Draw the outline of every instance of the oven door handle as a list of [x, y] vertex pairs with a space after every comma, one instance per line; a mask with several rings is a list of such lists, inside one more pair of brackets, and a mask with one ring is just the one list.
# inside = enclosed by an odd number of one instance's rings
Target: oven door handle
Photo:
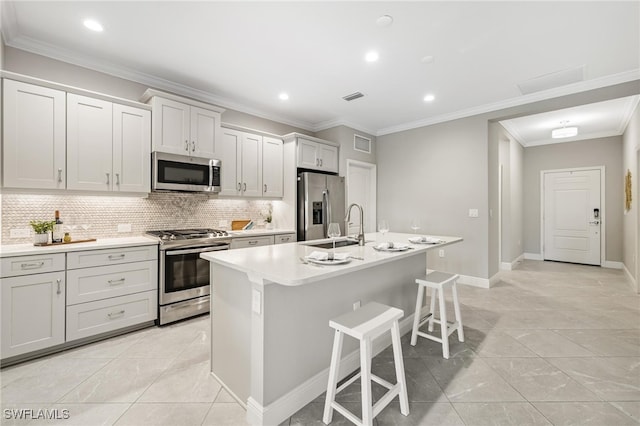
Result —
[[179, 250], [166, 250], [165, 253], [166, 256], [176, 255], [191, 254], [208, 252], [226, 250], [230, 247], [227, 244], [218, 246], [206, 248], [187, 249]]

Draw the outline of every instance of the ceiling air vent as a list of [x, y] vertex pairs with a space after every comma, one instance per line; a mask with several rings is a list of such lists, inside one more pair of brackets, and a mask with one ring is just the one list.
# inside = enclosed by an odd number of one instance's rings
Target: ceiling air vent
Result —
[[343, 99], [347, 101], [352, 101], [356, 99], [360, 98], [364, 96], [365, 95], [360, 92], [354, 92], [354, 93], [344, 96]]

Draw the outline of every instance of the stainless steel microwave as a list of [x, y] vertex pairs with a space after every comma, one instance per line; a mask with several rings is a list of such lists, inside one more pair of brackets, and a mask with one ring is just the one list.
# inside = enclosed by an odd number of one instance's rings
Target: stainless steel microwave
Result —
[[204, 192], [215, 193], [221, 191], [221, 161], [216, 159], [194, 157], [158, 152], [153, 152], [152, 157], [152, 171], [153, 175], [152, 190], [157, 191], [173, 191], [196, 192]]

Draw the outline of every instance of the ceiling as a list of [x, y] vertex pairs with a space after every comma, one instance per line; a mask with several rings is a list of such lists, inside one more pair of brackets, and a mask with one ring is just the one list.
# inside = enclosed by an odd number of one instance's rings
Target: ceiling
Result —
[[[583, 1], [554, 2], [360, 1], [303, 2], [127, 1], [16, 1], [1, 1], [1, 28], [7, 45], [112, 74], [124, 78], [313, 131], [344, 124], [375, 136], [605, 86], [640, 79], [640, 2]], [[102, 33], [89, 32], [81, 23], [87, 18], [99, 20], [105, 28]], [[378, 62], [366, 62], [363, 57], [372, 49], [379, 53]], [[380, 26], [376, 20], [385, 14], [393, 17], [392, 25]], [[347, 103], [342, 96], [360, 91], [364, 97]], [[282, 91], [290, 95], [286, 102], [278, 98]], [[436, 98], [429, 103], [422, 99], [429, 93]], [[525, 131], [516, 131], [526, 139]]]

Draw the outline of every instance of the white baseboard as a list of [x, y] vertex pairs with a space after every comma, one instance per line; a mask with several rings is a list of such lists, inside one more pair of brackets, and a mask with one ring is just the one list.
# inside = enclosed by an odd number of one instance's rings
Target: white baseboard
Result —
[[524, 259], [529, 260], [538, 260], [542, 261], [543, 259], [543, 257], [541, 253], [524, 253]]
[[485, 278], [474, 277], [474, 276], [459, 275], [458, 283], [475, 287], [484, 288], [490, 288], [491, 283], [489, 279]]
[[489, 288], [490, 288], [497, 284], [501, 280], [501, 276], [500, 271], [490, 277], [489, 282]]
[[614, 269], [624, 269], [624, 265], [622, 262], [612, 261], [605, 261], [602, 267]]
[[507, 270], [509, 271], [514, 269], [524, 260], [525, 256], [526, 255], [522, 254], [519, 256], [511, 262], [501, 262], [500, 267], [501, 270]]
[[624, 270], [625, 274], [629, 281], [631, 285], [631, 287], [636, 293], [640, 293], [639, 283], [638, 280], [634, 279], [634, 278], [631, 273], [628, 269], [624, 263], [622, 269]]
[[[252, 425], [277, 425], [295, 413], [310, 402], [315, 399], [326, 390], [329, 376], [329, 367], [320, 372], [297, 387], [265, 407], [250, 397], [247, 404], [247, 422]], [[359, 368], [360, 364], [359, 350], [356, 350], [342, 358], [340, 365], [340, 380], [352, 372]], [[372, 342], [372, 351], [375, 356], [392, 343], [390, 333], [386, 333]], [[401, 335], [411, 330], [413, 323], [413, 314], [405, 317], [399, 324]]]

